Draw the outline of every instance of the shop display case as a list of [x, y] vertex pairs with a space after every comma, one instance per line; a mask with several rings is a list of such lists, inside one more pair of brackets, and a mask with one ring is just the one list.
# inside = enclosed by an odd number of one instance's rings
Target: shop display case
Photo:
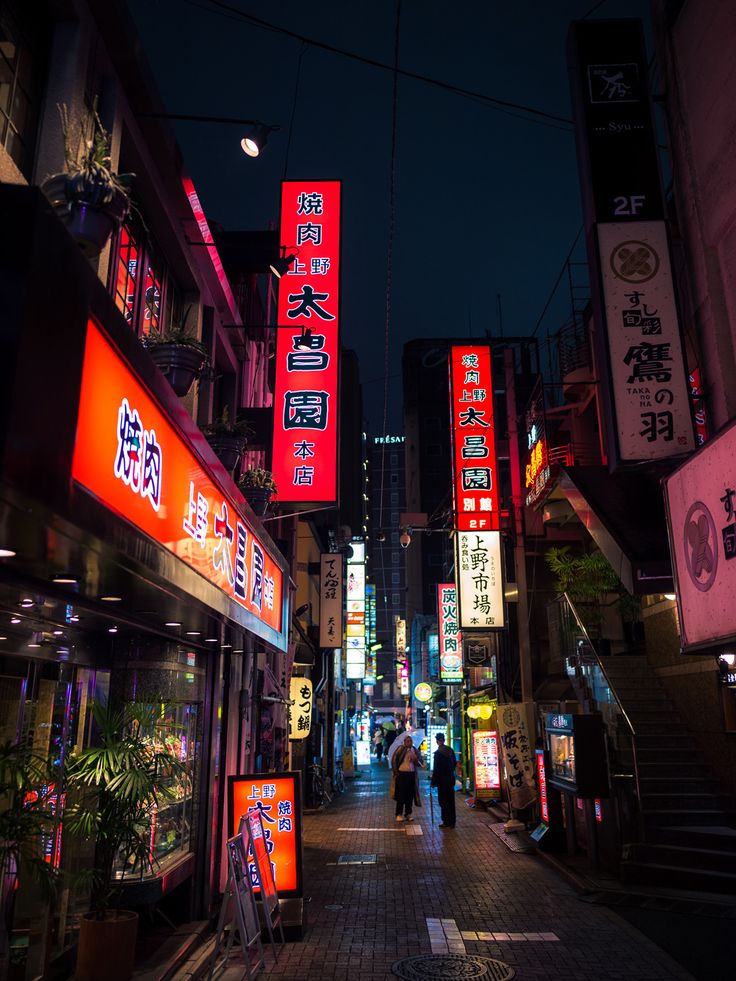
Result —
[[578, 798], [603, 798], [609, 795], [608, 771], [603, 722], [600, 715], [547, 714], [545, 725], [550, 767], [547, 777], [549, 784], [559, 790], [574, 794]]

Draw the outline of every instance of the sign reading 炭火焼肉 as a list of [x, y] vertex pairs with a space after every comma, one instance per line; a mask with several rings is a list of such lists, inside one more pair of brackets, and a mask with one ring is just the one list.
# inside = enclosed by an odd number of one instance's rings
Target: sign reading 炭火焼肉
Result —
[[280, 240], [288, 250], [296, 250], [294, 261], [279, 285], [275, 389], [272, 469], [279, 491], [279, 500], [296, 507], [337, 501], [337, 474], [340, 244], [341, 188], [339, 181], [284, 181], [282, 187]]
[[440, 681], [445, 684], [461, 683], [463, 679], [462, 639], [459, 627], [459, 615], [456, 583], [444, 583], [437, 586], [438, 617], [438, 634]]

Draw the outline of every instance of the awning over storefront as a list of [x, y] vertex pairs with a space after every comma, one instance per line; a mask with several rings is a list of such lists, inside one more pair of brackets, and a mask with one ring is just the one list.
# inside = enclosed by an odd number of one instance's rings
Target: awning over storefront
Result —
[[630, 593], [639, 595], [673, 591], [672, 571], [668, 546], [663, 497], [659, 475], [629, 472], [612, 474], [604, 466], [568, 467], [562, 466], [553, 497], [566, 499], [575, 513]]

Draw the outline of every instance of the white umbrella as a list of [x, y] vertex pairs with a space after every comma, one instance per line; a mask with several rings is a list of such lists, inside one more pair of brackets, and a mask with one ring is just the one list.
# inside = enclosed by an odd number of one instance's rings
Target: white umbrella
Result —
[[418, 729], [409, 733], [405, 732], [399, 734], [389, 748], [387, 755], [390, 767], [392, 764], [393, 753], [401, 746], [402, 746], [407, 735], [411, 737], [414, 747], [418, 750], [425, 737], [425, 733], [424, 729]]

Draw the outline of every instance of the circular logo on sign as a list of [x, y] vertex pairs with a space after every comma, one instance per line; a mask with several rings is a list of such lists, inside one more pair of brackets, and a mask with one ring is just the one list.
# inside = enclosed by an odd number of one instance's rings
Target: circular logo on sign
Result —
[[610, 258], [610, 265], [614, 275], [628, 283], [641, 284], [650, 280], [657, 274], [660, 264], [659, 256], [653, 248], [644, 242], [636, 240], [630, 240], [619, 244], [612, 250]]
[[718, 555], [717, 534], [714, 520], [707, 506], [702, 501], [697, 501], [689, 507], [684, 523], [684, 549], [686, 564], [691, 580], [698, 590], [705, 592], [711, 588], [715, 579], [718, 563]]
[[504, 725], [508, 728], [517, 727], [521, 721], [521, 717], [517, 708], [505, 708], [502, 715]]
[[431, 700], [432, 696], [432, 686], [427, 683], [420, 683], [415, 686], [414, 693], [415, 698], [419, 701], [424, 702]]

